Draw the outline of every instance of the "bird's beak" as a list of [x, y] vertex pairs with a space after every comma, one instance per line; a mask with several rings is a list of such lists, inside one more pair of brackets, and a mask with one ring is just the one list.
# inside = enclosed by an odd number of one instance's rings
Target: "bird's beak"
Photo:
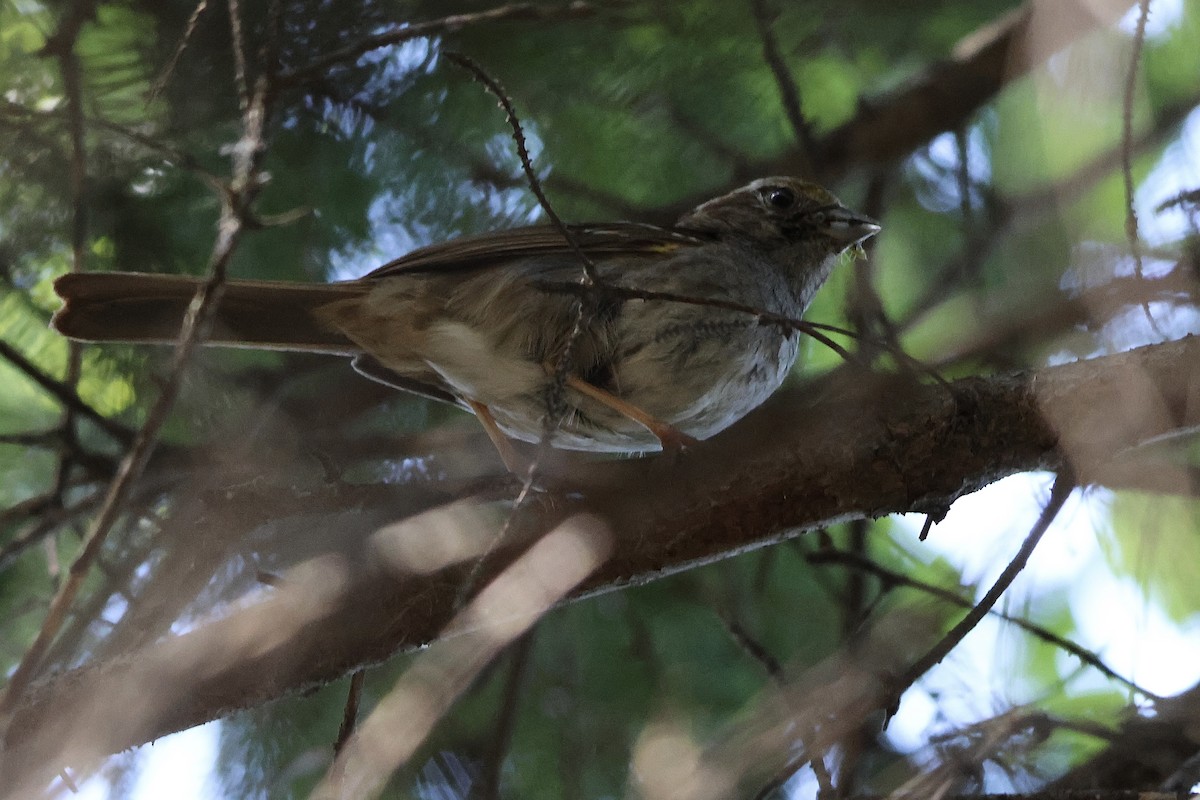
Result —
[[869, 238], [881, 230], [880, 224], [870, 218], [845, 208], [837, 208], [827, 212], [825, 224], [823, 231], [828, 237], [848, 248]]

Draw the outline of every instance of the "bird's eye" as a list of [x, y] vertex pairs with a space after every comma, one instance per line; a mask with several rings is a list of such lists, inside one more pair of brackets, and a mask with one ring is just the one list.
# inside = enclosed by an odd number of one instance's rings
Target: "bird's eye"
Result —
[[762, 190], [762, 196], [764, 201], [773, 208], [784, 210], [791, 208], [796, 203], [796, 195], [791, 189], [784, 187], [772, 187]]

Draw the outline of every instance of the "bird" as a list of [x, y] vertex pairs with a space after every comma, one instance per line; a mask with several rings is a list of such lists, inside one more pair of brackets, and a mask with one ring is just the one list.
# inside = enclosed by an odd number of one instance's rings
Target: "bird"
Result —
[[[766, 323], [745, 307], [794, 320], [801, 317], [843, 253], [881, 231], [878, 222], [848, 208], [821, 185], [793, 177], [766, 177], [699, 205], [668, 226], [629, 222], [526, 226], [455, 239], [417, 249], [359, 278], [329, 284], [229, 279], [220, 298], [207, 344], [352, 356], [355, 369], [370, 379], [474, 412], [512, 469], [512, 439], [580, 451], [638, 454], [683, 448], [716, 435], [753, 410], [779, 388], [797, 358], [799, 343], [794, 328]], [[51, 326], [70, 339], [89, 342], [174, 343], [202, 278], [128, 271], [63, 274], [53, 285], [64, 302]]]

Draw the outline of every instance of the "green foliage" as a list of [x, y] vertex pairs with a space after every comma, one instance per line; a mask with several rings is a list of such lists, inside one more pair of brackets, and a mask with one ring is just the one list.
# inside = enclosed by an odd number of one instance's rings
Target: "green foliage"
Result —
[[[418, 245], [539, 220], [503, 115], [478, 83], [443, 57], [448, 49], [467, 53], [503, 82], [517, 107], [538, 173], [559, 213], [569, 221], [629, 217], [666, 222], [682, 201], [719, 189], [757, 169], [799, 163], [795, 138], [748, 2], [602, 3], [594, 18], [473, 24], [371, 53], [271, 97], [264, 141], [267, 180], [230, 268], [232, 277], [312, 281], [360, 274]], [[56, 303], [50, 282], [72, 267], [72, 222], [85, 220], [84, 268], [203, 274], [211, 257], [222, 200], [207, 176], [228, 176], [231, 149], [242, 135], [225, 7], [207, 9], [158, 97], [147, 94], [170, 60], [194, 4], [181, 1], [100, 3], [74, 42], [84, 94], [86, 186], [76, 197], [66, 88], [59, 60], [39, 55], [70, 4], [0, 3], [0, 306], [0, 337], [57, 381], [65, 377], [69, 346], [46, 327]], [[850, 325], [863, 274], [869, 277], [891, 332], [915, 356], [941, 357], [997, 307], [1067, 297], [1085, 255], [1104, 247], [1106, 274], [1127, 274], [1124, 179], [1116, 169], [1129, 36], [1106, 31], [1077, 43], [1028, 77], [1011, 82], [962, 128], [969, 170], [950, 131], [894, 164], [849, 163], [834, 190], [854, 207], [877, 201], [885, 230], [862, 260], [847, 256], [807, 316], [814, 321]], [[536, 626], [501, 778], [506, 798], [613, 797], [629, 794], [629, 758], [647, 723], [670, 718], [703, 745], [729, 729], [775, 679], [747, 641], [767, 652], [792, 677], [833, 657], [875, 620], [908, 612], [945, 631], [963, 612], [914, 589], [809, 560], [816, 534], [554, 611]], [[274, 353], [205, 352], [195, 358], [162, 439], [171, 464], [107, 547], [105, 565], [144, 555], [133, 590], [154, 573], [163, 553], [139, 551], [163, 510], [230, 487], [179, 485], [185, 466], [270, 444], [302, 450], [313, 469], [348, 485], [395, 482], [408, 456], [434, 473], [452, 454], [423, 452], [422, 433], [465, 423], [460, 412], [422, 400], [374, 395], [346, 366]], [[824, 1], [767, 4], [772, 27], [807, 121], [819, 139], [950, 55], [956, 44], [1019, 5], [1014, 2], [888, 4]], [[326, 768], [346, 693], [345, 681], [226, 720], [219, 771], [229, 797], [305, 797]], [[1120, 493], [1114, 505], [1109, 556], [1114, 571], [1141, 579], [1147, 597], [1183, 623], [1199, 608], [1195, 503]], [[1013, 673], [1006, 685], [968, 688], [1072, 719], [1113, 720], [1129, 697], [1050, 645], [1009, 630], [1004, 638]], [[433, 796], [450, 758], [477, 778], [497, 739], [512, 655], [508, 652], [484, 672], [392, 784], [392, 796]], [[284, 1], [278, 59], [289, 70], [390, 25], [483, 8], [479, 3], [383, 3]], [[1178, 25], [1146, 46], [1132, 122], [1149, 143], [1134, 161], [1139, 186], [1175, 131], [1153, 129], [1164, 110], [1199, 96], [1200, 8], [1185, 2]], [[159, 395], [168, 349], [85, 347], [75, 391], [95, 411], [133, 427]], [[0, 572], [1, 663], [11, 666], [33, 637], [50, 588], [43, 551], [32, 547]], [[964, 583], [958, 567], [899, 536], [886, 520], [873, 523], [863, 546], [844, 527], [827, 532], [830, 542], [917, 580], [956, 590]], [[0, 510], [55, 489], [64, 448], [49, 436], [40, 444], [0, 444]], [[0, 435], [57, 432], [64, 408], [21, 369], [0, 358]], [[1100, 321], [1057, 327], [1044, 336], [948, 366], [947, 375], [978, 371], [981, 363], [1038, 367], [1049, 353], [1095, 352]], [[911, 765], [881, 734], [866, 747], [859, 789], [889, 792]], [[1059, 731], [1034, 755], [1032, 769], [1056, 775], [1098, 750], [1096, 738]], [[1065, 592], [1038, 598], [1026, 611], [1058, 634], [1074, 632], [1079, 611]], [[260, 74], [268, 3], [244, 4], [252, 78]], [[362, 706], [369, 712], [412, 660], [404, 655], [370, 671]], [[106, 465], [120, 455], [113, 441], [80, 422], [78, 442]], [[49, 549], [70, 563], [83, 512], [56, 527]], [[808, 340], [801, 369], [810, 376], [839, 366], [840, 356]], [[68, 476], [99, 491], [108, 473], [75, 462]], [[27, 520], [0, 527], [4, 545], [32, 529]], [[284, 485], [300, 477], [267, 472], [246, 479]], [[208, 591], [246, 566], [221, 564]], [[1075, 186], [1081, 168], [1109, 164]], [[83, 595], [104, 597], [94, 574]], [[237, 440], [229, 452], [212, 453], [222, 439]], [[329, 460], [330, 440], [346, 446]]]
[[1195, 97], [1195, 85], [1191, 79], [1200, 69], [1200, 54], [1191, 45], [1200, 35], [1200, 12], [1194, 4], [1182, 3], [1181, 16], [1171, 34], [1158, 41], [1149, 43], [1142, 66], [1148, 97], [1157, 107]]
[[1179, 497], [1155, 497], [1129, 493], [1117, 495], [1112, 511], [1112, 538], [1106, 551], [1114, 570], [1137, 580], [1149, 598], [1175, 620], [1182, 622], [1193, 620], [1200, 603], [1200, 585], [1197, 581], [1196, 565], [1200, 563], [1200, 539], [1196, 533], [1200, 524], [1200, 505], [1191, 499]]

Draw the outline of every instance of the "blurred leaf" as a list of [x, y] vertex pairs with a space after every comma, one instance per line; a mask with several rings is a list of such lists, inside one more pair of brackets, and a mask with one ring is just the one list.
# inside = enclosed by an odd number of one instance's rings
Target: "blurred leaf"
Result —
[[1114, 500], [1112, 512], [1112, 547], [1107, 551], [1114, 570], [1121, 574], [1128, 574], [1140, 583], [1148, 598], [1159, 605], [1176, 622], [1192, 620], [1200, 607], [1200, 584], [1196, 579], [1196, 564], [1200, 563], [1200, 502], [1183, 497], [1149, 496], [1132, 493], [1120, 493]]

